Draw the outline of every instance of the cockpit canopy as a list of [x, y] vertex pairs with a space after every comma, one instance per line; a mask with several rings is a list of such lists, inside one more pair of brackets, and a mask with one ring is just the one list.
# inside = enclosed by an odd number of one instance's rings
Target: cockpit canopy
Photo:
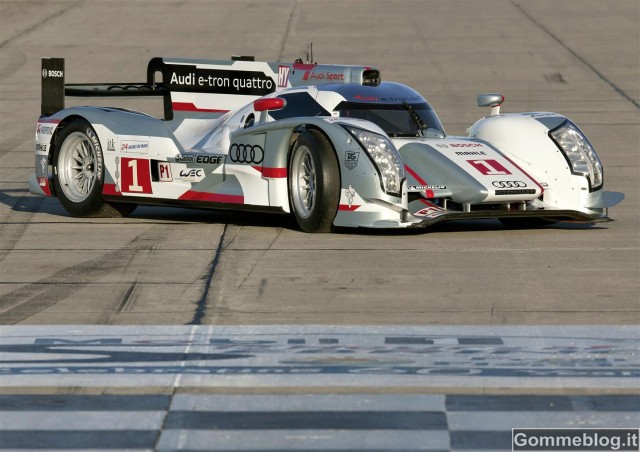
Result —
[[370, 121], [382, 128], [391, 137], [411, 137], [422, 136], [430, 133], [436, 136], [440, 135], [444, 136], [444, 128], [435, 112], [426, 100], [414, 90], [402, 84], [391, 82], [383, 82], [377, 86], [366, 86], [350, 84], [318, 86], [318, 101], [322, 104], [323, 92], [331, 91], [339, 94], [343, 98], [331, 109], [341, 117], [362, 119]]
[[277, 96], [286, 99], [286, 106], [283, 110], [269, 112], [274, 119], [282, 119], [290, 117], [319, 116], [335, 116], [368, 120], [379, 126], [391, 137], [445, 136], [444, 127], [428, 102], [416, 91], [402, 84], [391, 82], [383, 82], [377, 86], [370, 86], [354, 84], [331, 84], [318, 86], [312, 91], [283, 92]]

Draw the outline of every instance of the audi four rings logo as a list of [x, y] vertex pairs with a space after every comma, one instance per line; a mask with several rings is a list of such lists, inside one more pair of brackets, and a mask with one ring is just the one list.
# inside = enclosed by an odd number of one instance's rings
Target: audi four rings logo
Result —
[[493, 181], [492, 184], [494, 187], [501, 188], [518, 188], [527, 187], [527, 183], [520, 181]]
[[229, 152], [229, 157], [231, 161], [236, 163], [259, 164], [263, 162], [264, 156], [264, 151], [259, 145], [234, 144], [231, 145]]

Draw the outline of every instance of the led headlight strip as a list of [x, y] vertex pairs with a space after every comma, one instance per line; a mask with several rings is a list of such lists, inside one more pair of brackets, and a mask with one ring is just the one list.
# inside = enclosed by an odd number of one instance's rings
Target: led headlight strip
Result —
[[388, 138], [382, 135], [366, 130], [345, 125], [343, 126], [358, 142], [368, 155], [375, 165], [381, 179], [382, 189], [387, 193], [393, 195], [400, 196], [402, 183], [405, 178], [405, 171], [403, 162], [398, 152]]
[[602, 165], [594, 149], [584, 134], [571, 121], [567, 120], [559, 127], [550, 131], [549, 135], [564, 155], [570, 165], [573, 174], [582, 175], [588, 179], [590, 187], [590, 191], [594, 191], [602, 187], [603, 181], [603, 172]]

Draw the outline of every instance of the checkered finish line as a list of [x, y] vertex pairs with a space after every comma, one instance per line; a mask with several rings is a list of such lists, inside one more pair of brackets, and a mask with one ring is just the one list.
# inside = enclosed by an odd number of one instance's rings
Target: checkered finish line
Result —
[[3, 387], [30, 386], [64, 387], [77, 386], [125, 387], [376, 387], [545, 388], [623, 388], [636, 389], [640, 387], [640, 341], [636, 326], [449, 327], [439, 326], [332, 327], [322, 326], [3, 326], [0, 335], [0, 376]]
[[179, 394], [165, 395], [0, 395], [3, 412], [0, 425], [0, 449], [55, 450], [205, 451], [222, 450], [305, 450], [470, 451], [511, 450], [511, 427], [573, 428], [578, 427], [618, 427], [637, 428], [639, 424], [640, 396], [497, 396], [475, 395], [365, 395], [361, 394], [287, 395], [224, 395]]
[[[0, 450], [157, 450], [161, 451], [248, 450], [389, 450], [468, 451], [511, 450], [511, 428], [637, 427], [640, 423], [639, 339], [636, 327], [471, 327], [183, 326], [3, 326], [0, 333]], [[551, 393], [563, 395], [468, 395], [472, 392]]]

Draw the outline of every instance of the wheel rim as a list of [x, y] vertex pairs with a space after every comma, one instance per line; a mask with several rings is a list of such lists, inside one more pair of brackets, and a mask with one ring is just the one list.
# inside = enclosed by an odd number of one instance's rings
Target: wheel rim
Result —
[[67, 137], [62, 146], [59, 153], [57, 170], [61, 188], [68, 199], [74, 202], [82, 202], [88, 198], [96, 182], [96, 166], [97, 156], [95, 147], [85, 134], [78, 132], [74, 132]]
[[311, 153], [307, 146], [301, 145], [297, 149], [292, 162], [292, 195], [293, 201], [296, 211], [300, 217], [305, 218], [309, 217], [312, 213], [315, 205], [316, 197], [316, 172], [315, 167]]

